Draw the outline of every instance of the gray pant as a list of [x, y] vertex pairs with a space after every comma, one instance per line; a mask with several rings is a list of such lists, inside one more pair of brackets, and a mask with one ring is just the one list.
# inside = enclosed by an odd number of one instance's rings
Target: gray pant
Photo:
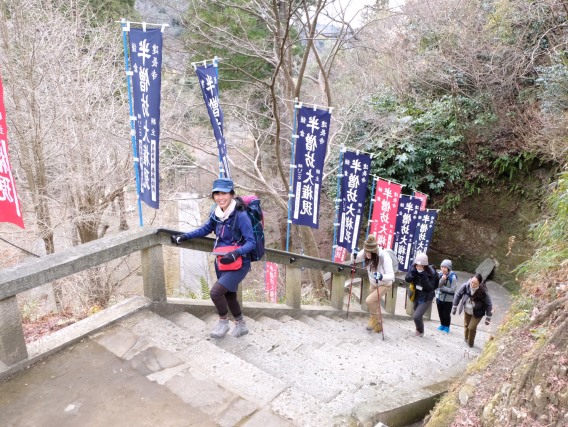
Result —
[[424, 326], [423, 317], [425, 313], [432, 304], [432, 300], [428, 300], [422, 303], [414, 302], [414, 310], [413, 319], [415, 323], [416, 329], [419, 333], [424, 333]]

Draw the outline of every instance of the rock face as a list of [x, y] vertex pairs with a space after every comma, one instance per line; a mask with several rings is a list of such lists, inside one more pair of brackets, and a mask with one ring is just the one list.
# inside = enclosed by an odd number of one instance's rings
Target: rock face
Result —
[[458, 208], [451, 212], [444, 211], [439, 216], [429, 252], [432, 261], [437, 265], [445, 258], [452, 259], [454, 268], [465, 271], [473, 271], [485, 258], [490, 258], [499, 265], [495, 270], [493, 279], [506, 285], [515, 279], [510, 272], [532, 255], [533, 247], [528, 238], [529, 225], [537, 221], [540, 213], [536, 202], [524, 199], [519, 199], [510, 195], [490, 193], [492, 194], [481, 194], [465, 198]]

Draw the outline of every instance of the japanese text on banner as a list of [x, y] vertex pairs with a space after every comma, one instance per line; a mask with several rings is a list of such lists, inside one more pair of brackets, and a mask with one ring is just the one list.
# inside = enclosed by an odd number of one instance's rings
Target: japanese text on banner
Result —
[[204, 100], [209, 116], [210, 120], [217, 143], [219, 154], [219, 164], [220, 176], [226, 178], [231, 177], [225, 138], [223, 128], [224, 117], [219, 98], [218, 69], [213, 63], [207, 66], [200, 66], [196, 67], [196, 71]]
[[340, 195], [341, 203], [340, 201], [339, 223], [340, 231], [337, 245], [353, 252], [356, 247], [361, 221], [363, 216], [367, 190], [371, 159], [370, 155], [366, 154], [362, 154], [346, 151], [343, 159]]
[[279, 271], [278, 264], [270, 262], [265, 262], [265, 290], [268, 301], [274, 303], [278, 303], [278, 281]]
[[426, 254], [433, 235], [435, 223], [438, 215], [438, 211], [432, 209], [428, 209], [422, 212], [419, 212], [418, 219], [414, 235], [413, 242], [414, 246], [412, 256], [415, 257], [417, 253], [421, 252]]
[[402, 185], [379, 178], [377, 181], [375, 193], [371, 221], [370, 233], [376, 236], [378, 245], [386, 249], [392, 249], [394, 242], [395, 228], [400, 196]]
[[413, 258], [412, 248], [413, 246], [413, 239], [421, 203], [420, 199], [405, 195], [401, 195], [397, 214], [397, 218], [395, 230], [395, 238], [394, 251], [399, 261], [399, 271], [408, 271]]
[[4, 103], [3, 88], [2, 80], [0, 78], [0, 222], [9, 222], [24, 228], [24, 226], [20, 204], [13, 176], [9, 157], [6, 116]]
[[145, 31], [141, 29], [131, 28], [130, 33], [130, 55], [133, 74], [133, 105], [136, 118], [136, 136], [138, 148], [140, 180], [140, 198], [147, 204], [155, 209], [159, 208], [159, 147], [160, 125], [161, 79], [162, 49], [162, 33], [160, 29], [149, 29]]
[[319, 228], [319, 199], [323, 175], [323, 169], [328, 140], [331, 115], [328, 111], [305, 107], [297, 108], [298, 137], [296, 142], [295, 169], [292, 186], [294, 195], [293, 211], [291, 221], [295, 224], [309, 226], [313, 228]]

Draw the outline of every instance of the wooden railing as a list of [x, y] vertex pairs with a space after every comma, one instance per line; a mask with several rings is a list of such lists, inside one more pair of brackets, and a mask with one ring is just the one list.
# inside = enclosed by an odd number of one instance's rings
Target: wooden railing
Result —
[[[25, 342], [21, 316], [15, 296], [20, 293], [133, 253], [140, 252], [144, 297], [148, 299], [152, 310], [159, 312], [168, 312], [182, 310], [196, 312], [202, 309], [211, 310], [211, 302], [168, 298], [166, 294], [166, 280], [164, 266], [163, 246], [174, 246], [170, 241], [171, 230], [148, 228], [143, 228], [138, 230], [104, 238], [21, 264], [0, 271], [0, 367], [5, 368], [15, 364], [20, 364], [28, 359], [28, 350]], [[285, 304], [257, 303], [248, 303], [243, 306], [252, 315], [259, 311], [279, 314], [279, 312], [288, 313], [292, 315], [312, 310], [325, 315], [344, 311], [344, 288], [346, 279], [351, 276], [351, 266], [272, 249], [266, 249], [266, 260], [284, 266], [286, 290]], [[301, 272], [303, 268], [312, 269], [331, 274], [331, 297], [329, 306], [308, 307], [301, 304]], [[212, 252], [214, 239], [209, 238], [196, 238], [182, 243], [178, 248]], [[363, 303], [368, 291], [368, 277], [365, 269], [356, 268], [353, 275], [362, 282], [360, 298]]]

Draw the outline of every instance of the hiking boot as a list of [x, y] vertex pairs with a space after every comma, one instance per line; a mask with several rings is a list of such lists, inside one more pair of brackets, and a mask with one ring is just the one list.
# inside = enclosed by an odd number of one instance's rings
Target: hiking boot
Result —
[[373, 332], [376, 333], [382, 332], [383, 328], [382, 329], [382, 324], [381, 324], [377, 322], [374, 328], [373, 327]]
[[450, 330], [450, 326], [446, 326], [444, 329], [444, 332], [448, 334], [449, 334]]
[[425, 334], [418, 331], [415, 331], [415, 336], [419, 337], [423, 337], [424, 335]]
[[229, 320], [227, 319], [219, 319], [218, 323], [217, 324], [210, 334], [211, 339], [212, 338], [220, 338], [224, 337], [229, 330]]
[[248, 333], [249, 331], [244, 320], [240, 320], [235, 322], [235, 326], [231, 332], [232, 337], [239, 337]]
[[366, 330], [370, 331], [374, 330], [378, 323], [377, 319], [374, 317], [370, 317], [369, 321], [366, 327]]
[[445, 326], [441, 325], [440, 325], [437, 329], [441, 331], [445, 331]]

